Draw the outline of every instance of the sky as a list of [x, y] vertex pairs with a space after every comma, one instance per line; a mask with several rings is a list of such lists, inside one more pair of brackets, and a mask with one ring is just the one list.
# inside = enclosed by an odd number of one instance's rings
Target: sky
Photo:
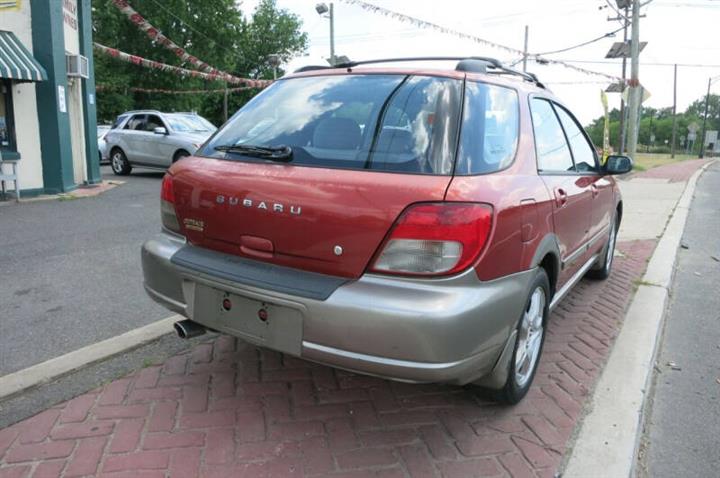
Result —
[[[620, 22], [607, 20], [615, 14], [604, 0], [366, 0], [373, 4], [500, 44], [522, 50], [525, 24], [529, 26], [529, 53], [540, 53], [572, 46], [598, 37], [621, 27]], [[678, 63], [677, 111], [682, 111], [695, 100], [705, 96], [709, 77], [719, 77], [713, 91], [720, 95], [720, 43], [718, 35], [720, 20], [720, 0], [653, 0], [641, 9], [645, 17], [640, 20], [640, 39], [649, 43], [640, 55], [640, 82], [651, 94], [643, 105], [655, 108], [673, 106], [673, 64]], [[517, 60], [518, 56], [470, 41], [398, 21], [337, 0], [334, 2], [336, 55], [345, 55], [354, 60], [405, 56], [490, 56], [507, 63]], [[576, 72], [563, 67], [529, 62], [528, 71], [535, 73], [586, 124], [603, 113], [599, 92], [609, 84], [609, 80]], [[298, 0], [277, 0], [277, 6], [298, 14], [309, 37], [309, 47], [305, 56], [297, 57], [283, 67], [289, 71], [310, 64], [325, 64], [329, 55], [329, 21], [315, 12], [316, 1]], [[622, 31], [615, 35], [578, 49], [546, 56], [551, 59], [577, 61], [576, 66], [620, 77], [621, 60], [606, 60], [605, 55], [614, 41], [622, 41]], [[239, 7], [249, 16], [259, 0], [242, 0]], [[609, 94], [610, 108], [619, 107], [620, 94]], [[693, 65], [715, 65], [711, 67], [698, 67]]]

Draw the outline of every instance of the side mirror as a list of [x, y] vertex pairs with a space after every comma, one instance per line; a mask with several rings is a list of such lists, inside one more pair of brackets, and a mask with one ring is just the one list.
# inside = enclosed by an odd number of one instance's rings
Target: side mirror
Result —
[[617, 155], [609, 155], [603, 169], [605, 174], [616, 175], [625, 174], [633, 170], [633, 161], [630, 157]]
[[153, 129], [154, 133], [154, 134], [163, 135], [167, 135], [168, 133], [166, 128], [164, 127], [157, 127]]

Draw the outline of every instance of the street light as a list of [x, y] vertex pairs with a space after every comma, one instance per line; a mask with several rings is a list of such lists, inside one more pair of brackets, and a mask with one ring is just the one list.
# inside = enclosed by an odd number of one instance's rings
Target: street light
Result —
[[273, 68], [273, 78], [277, 80], [277, 69], [281, 62], [281, 60], [280, 55], [276, 54], [271, 54], [269, 55], [268, 56], [268, 62]]
[[715, 81], [720, 80], [720, 76], [715, 77], [710, 77], [708, 80], [708, 85], [705, 103], [705, 110], [703, 119], [701, 141], [701, 146], [699, 154], [700, 159], [704, 158], [705, 143], [706, 129], [706, 125], [708, 113], [709, 103], [710, 90], [711, 86]]
[[327, 12], [327, 17], [330, 21], [330, 64], [334, 66], [335, 64], [334, 32], [334, 12], [333, 3], [330, 1], [329, 6], [324, 3], [318, 3], [315, 7], [316, 11], [319, 15], [324, 16]]

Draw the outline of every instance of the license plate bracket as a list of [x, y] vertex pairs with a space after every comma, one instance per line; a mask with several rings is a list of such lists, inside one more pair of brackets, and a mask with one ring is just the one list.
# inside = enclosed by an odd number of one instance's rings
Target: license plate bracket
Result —
[[297, 356], [301, 354], [302, 340], [302, 315], [300, 311], [277, 303], [250, 298], [202, 284], [196, 283], [194, 288], [193, 315], [196, 321], [209, 327], [238, 337], [253, 343]]

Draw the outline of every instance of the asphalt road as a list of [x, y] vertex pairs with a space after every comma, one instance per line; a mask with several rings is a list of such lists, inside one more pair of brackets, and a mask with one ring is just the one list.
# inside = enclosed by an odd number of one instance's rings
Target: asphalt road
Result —
[[143, 290], [140, 260], [140, 246], [144, 240], [159, 230], [159, 198], [162, 173], [134, 170], [132, 175], [122, 178], [113, 175], [108, 166], [102, 166], [105, 178], [125, 180], [124, 184], [96, 197], [60, 201], [56, 200], [0, 205], [0, 376], [10, 373], [169, 316], [170, 312], [151, 301]]
[[696, 477], [720, 477], [720, 196], [720, 164], [716, 163], [705, 172], [698, 183], [682, 242], [689, 248], [680, 250], [669, 310], [655, 374], [655, 388], [650, 414], [646, 422], [644, 468], [641, 473], [654, 478], [689, 476]]

